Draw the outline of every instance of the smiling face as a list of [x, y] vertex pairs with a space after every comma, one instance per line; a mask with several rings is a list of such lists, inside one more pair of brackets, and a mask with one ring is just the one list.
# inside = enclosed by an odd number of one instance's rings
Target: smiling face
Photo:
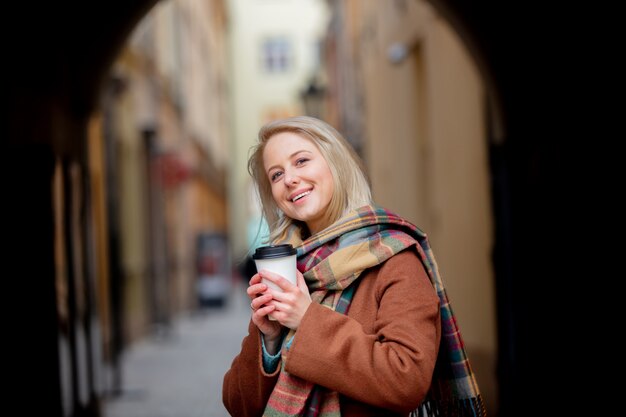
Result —
[[306, 223], [311, 234], [318, 232], [328, 225], [328, 208], [334, 192], [334, 183], [331, 171], [326, 161], [315, 144], [311, 141], [293, 132], [281, 132], [271, 137], [266, 144], [263, 153], [263, 164], [270, 183], [273, 199], [286, 216]]

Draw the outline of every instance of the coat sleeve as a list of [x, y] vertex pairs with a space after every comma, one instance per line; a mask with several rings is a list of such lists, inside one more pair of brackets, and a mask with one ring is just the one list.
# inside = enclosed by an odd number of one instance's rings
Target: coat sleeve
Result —
[[413, 251], [407, 250], [391, 258], [380, 266], [373, 285], [360, 284], [354, 299], [361, 290], [375, 293], [364, 295], [368, 305], [363, 308], [372, 310], [363, 315], [373, 317], [373, 322], [366, 327], [354, 318], [360, 314], [350, 310], [346, 316], [318, 304], [312, 304], [307, 311], [297, 331], [285, 363], [286, 371], [335, 391], [354, 400], [382, 408], [408, 413], [420, 404], [427, 392], [430, 385], [437, 355], [440, 337], [439, 300], [419, 259]]
[[263, 370], [260, 334], [256, 326], [250, 321], [247, 336], [243, 339], [241, 351], [234, 359], [230, 368], [224, 376], [222, 390], [222, 394], [224, 406], [232, 416], [243, 417], [261, 416], [265, 408], [268, 399], [277, 381], [280, 365], [274, 373], [268, 374]]

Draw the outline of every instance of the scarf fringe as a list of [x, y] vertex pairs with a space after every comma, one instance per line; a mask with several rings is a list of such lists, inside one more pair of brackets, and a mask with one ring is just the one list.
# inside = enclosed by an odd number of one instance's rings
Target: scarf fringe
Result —
[[432, 399], [427, 399], [415, 410], [410, 413], [410, 417], [486, 417], [486, 412], [481, 395], [476, 396], [478, 397], [453, 401], [436, 401]]

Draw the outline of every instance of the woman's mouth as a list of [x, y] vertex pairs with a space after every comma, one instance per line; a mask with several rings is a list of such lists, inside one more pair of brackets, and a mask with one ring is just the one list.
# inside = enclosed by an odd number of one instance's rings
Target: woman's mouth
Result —
[[310, 194], [311, 192], [311, 190], [309, 190], [300, 193], [294, 196], [291, 200], [291, 201], [295, 203], [296, 202], [302, 198]]

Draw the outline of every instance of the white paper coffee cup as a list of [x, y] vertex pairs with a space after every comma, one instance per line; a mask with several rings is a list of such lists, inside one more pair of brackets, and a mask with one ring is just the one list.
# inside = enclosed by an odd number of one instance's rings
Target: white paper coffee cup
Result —
[[[296, 249], [290, 244], [284, 244], [280, 245], [266, 246], [257, 248], [253, 256], [257, 271], [266, 270], [273, 272], [283, 277], [289, 281], [295, 286], [297, 282], [296, 269]], [[262, 282], [266, 284], [270, 288], [275, 291], [283, 291], [276, 284], [263, 278]], [[267, 318], [274, 320], [271, 315]]]

